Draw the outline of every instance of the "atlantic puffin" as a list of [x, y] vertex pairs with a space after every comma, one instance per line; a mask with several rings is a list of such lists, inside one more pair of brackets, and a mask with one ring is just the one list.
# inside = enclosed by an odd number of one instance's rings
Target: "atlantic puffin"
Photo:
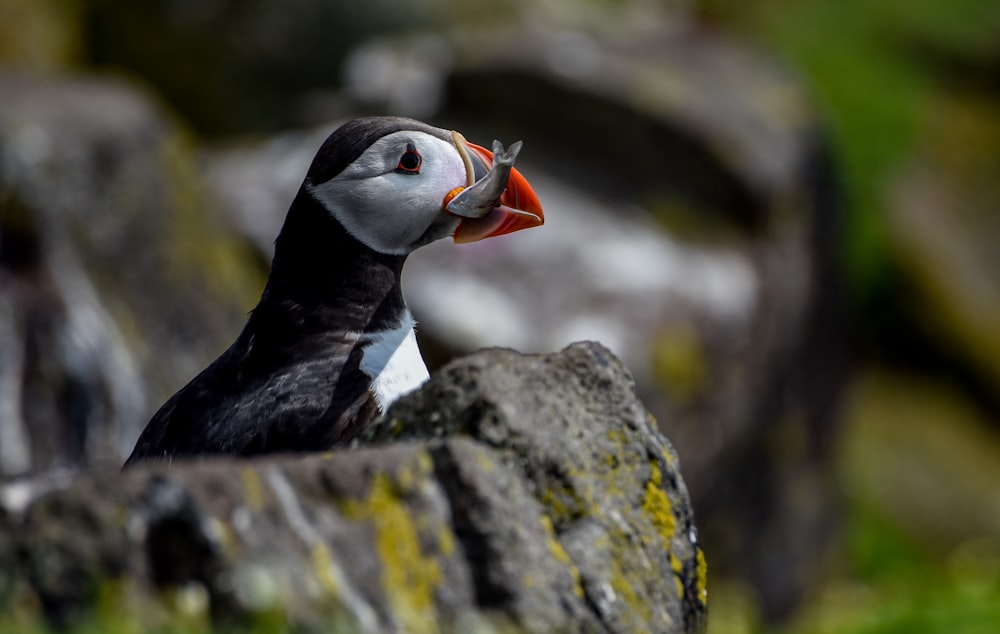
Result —
[[370, 117], [351, 121], [336, 129], [320, 147], [288, 211], [275, 245], [271, 269], [264, 291], [238, 338], [222, 355], [161, 406], [146, 426], [124, 466], [145, 460], [169, 460], [217, 454], [247, 456], [266, 453], [319, 451], [345, 444], [401, 395], [416, 388], [429, 377], [415, 339], [414, 322], [401, 294], [400, 275], [407, 256], [417, 248], [447, 236], [459, 243], [471, 242], [541, 225], [545, 219], [536, 193], [513, 165], [521, 142], [506, 148], [494, 141], [493, 152], [465, 140], [461, 134], [402, 117]]

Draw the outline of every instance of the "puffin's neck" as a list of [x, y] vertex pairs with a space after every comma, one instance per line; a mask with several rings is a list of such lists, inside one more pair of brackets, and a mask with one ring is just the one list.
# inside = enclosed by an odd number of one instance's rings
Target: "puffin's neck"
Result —
[[302, 187], [291, 206], [282, 229], [276, 241], [271, 273], [260, 303], [254, 313], [264, 311], [288, 318], [288, 326], [297, 331], [326, 331], [338, 329], [367, 333], [396, 329], [408, 315], [400, 287], [401, 272], [406, 256], [380, 253], [366, 246], [352, 236]]

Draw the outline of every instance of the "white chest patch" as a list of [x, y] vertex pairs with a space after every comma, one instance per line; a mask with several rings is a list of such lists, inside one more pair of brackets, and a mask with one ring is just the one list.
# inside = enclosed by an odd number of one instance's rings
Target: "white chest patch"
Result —
[[415, 322], [408, 312], [397, 329], [363, 336], [362, 342], [367, 344], [364, 349], [360, 367], [363, 372], [372, 378], [371, 390], [375, 397], [380, 411], [385, 412], [389, 405], [403, 395], [417, 388], [430, 377], [418, 347], [414, 330]]

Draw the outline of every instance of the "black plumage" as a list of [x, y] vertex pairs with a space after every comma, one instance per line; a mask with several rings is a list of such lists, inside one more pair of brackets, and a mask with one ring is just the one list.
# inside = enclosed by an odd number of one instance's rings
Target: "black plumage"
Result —
[[[292, 204], [276, 242], [271, 273], [261, 298], [237, 340], [220, 357], [167, 401], [148, 423], [126, 463], [209, 454], [251, 455], [267, 452], [309, 451], [332, 447], [349, 438], [378, 413], [369, 387], [371, 378], [358, 368], [363, 354], [362, 335], [397, 328], [406, 312], [399, 281], [405, 256], [376, 252], [352, 237], [302, 185]], [[335, 131], [320, 148], [307, 175], [306, 183], [319, 184], [335, 177], [378, 138], [399, 130], [419, 130], [445, 139], [439, 129], [409, 119], [375, 118], [352, 121]]]

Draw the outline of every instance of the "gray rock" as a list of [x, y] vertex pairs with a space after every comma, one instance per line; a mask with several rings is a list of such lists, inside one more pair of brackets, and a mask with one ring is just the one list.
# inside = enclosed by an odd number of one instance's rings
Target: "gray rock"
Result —
[[21, 616], [60, 624], [96, 621], [99, 627], [151, 627], [188, 622], [239, 625], [283, 622], [297, 631], [425, 632], [438, 631], [697, 632], [705, 623], [705, 568], [676, 456], [635, 395], [631, 376], [608, 350], [596, 344], [576, 344], [557, 354], [530, 356], [490, 349], [456, 361], [436, 373], [426, 387], [399, 402], [355, 450], [322, 456], [236, 461], [219, 460], [135, 468], [120, 475], [98, 472], [60, 480], [53, 475], [0, 488], [0, 599], [5, 605], [36, 606], [37, 612]]
[[139, 88], [117, 81], [0, 73], [0, 476], [82, 464], [120, 464], [154, 407], [222, 350], [245, 317], [260, 279], [255, 257], [207, 217], [200, 183], [192, 170], [194, 163], [184, 136]]
[[[498, 34], [515, 28], [553, 31], [566, 27], [596, 28], [612, 36], [628, 38], [636, 32], [658, 31], [665, 20], [673, 27], [691, 18], [691, 9], [682, 3], [653, 4], [645, 0], [620, 0], [612, 4], [558, 0], [528, 7], [519, 0], [497, 0], [483, 5], [454, 0], [418, 0], [402, 4], [385, 0], [289, 0], [279, 5], [261, 0], [205, 0], [196, 4], [180, 0], [149, 0], [140, 5], [126, 0], [105, 0], [80, 8], [90, 59], [145, 77], [201, 132], [214, 135], [299, 126], [351, 111], [359, 101], [388, 98], [397, 106], [392, 112], [420, 117], [434, 108], [439, 76], [434, 70], [452, 65], [450, 50], [437, 44], [438, 34], [462, 28], [478, 30], [480, 50], [492, 46]], [[357, 50], [383, 37], [410, 33], [423, 42], [408, 66], [386, 65], [378, 47], [359, 57]]]
[[942, 99], [935, 107], [935, 116], [921, 129], [923, 154], [913, 158], [907, 169], [900, 170], [891, 185], [886, 217], [886, 231], [895, 272], [905, 280], [896, 290], [891, 312], [883, 317], [887, 343], [899, 357], [914, 363], [941, 367], [950, 377], [959, 377], [988, 409], [1000, 411], [1000, 256], [996, 246], [1000, 237], [1000, 219], [995, 211], [1000, 205], [1000, 186], [996, 178], [1000, 148], [1000, 110], [985, 100]]
[[[689, 629], [700, 621], [705, 599], [703, 564], [685, 486], [678, 474], [676, 453], [656, 428], [655, 422], [635, 395], [634, 382], [619, 360], [600, 344], [574, 344], [557, 355], [524, 356], [509, 350], [486, 350], [445, 366], [424, 388], [394, 405], [384, 419], [365, 432], [359, 442], [396, 441], [432, 437], [469, 436], [494, 449], [506, 465], [525, 474], [533, 496], [540, 501], [558, 538], [575, 565], [587, 600], [612, 632], [668, 631], [681, 625]], [[673, 577], [676, 587], [663, 582]]]

